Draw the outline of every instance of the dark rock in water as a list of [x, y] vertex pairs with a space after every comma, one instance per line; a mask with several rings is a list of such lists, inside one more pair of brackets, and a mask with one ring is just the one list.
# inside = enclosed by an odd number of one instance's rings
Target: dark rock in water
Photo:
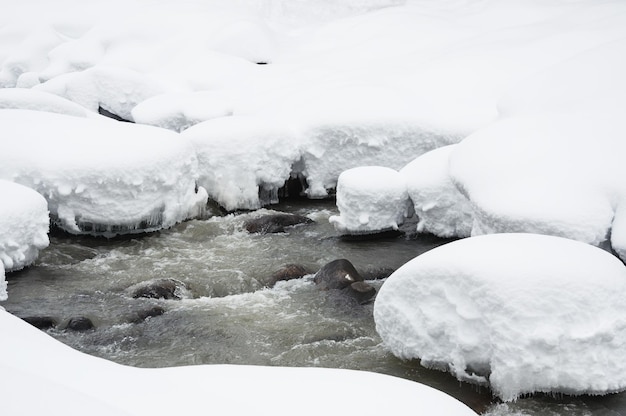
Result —
[[280, 269], [274, 272], [269, 283], [270, 287], [274, 286], [278, 281], [285, 281], [300, 278], [310, 273], [304, 266], [296, 264], [287, 264]]
[[117, 120], [115, 121], [128, 122], [133, 123], [133, 121], [125, 119], [120, 116], [105, 109], [99, 106], [98, 111], [99, 114], [112, 119]]
[[43, 330], [53, 328], [57, 326], [57, 322], [54, 318], [46, 316], [32, 316], [28, 317], [21, 318], [26, 322], [34, 326], [39, 329]]
[[319, 285], [323, 289], [343, 289], [355, 282], [359, 282], [364, 280], [354, 267], [351, 262], [345, 259], [337, 259], [325, 265], [318, 271], [314, 277], [314, 282]]
[[385, 231], [373, 232], [369, 233], [349, 234], [345, 234], [340, 236], [341, 239], [345, 241], [358, 241], [381, 240], [392, 240], [406, 234], [402, 231], [398, 230], [383, 230]]
[[376, 289], [367, 283], [365, 282], [359, 281], [353, 283], [349, 286], [344, 289], [348, 294], [354, 298], [361, 304], [367, 303], [375, 297], [376, 293]]
[[186, 289], [184, 283], [174, 279], [168, 278], [164, 278], [147, 281], [131, 287], [133, 298], [169, 299], [181, 300], [183, 293]]
[[90, 330], [95, 328], [93, 323], [89, 318], [83, 317], [74, 317], [69, 320], [66, 329], [77, 331], [85, 331]]
[[278, 233], [285, 232], [285, 228], [301, 224], [309, 224], [314, 222], [314, 221], [304, 216], [294, 214], [282, 213], [277, 214], [271, 214], [249, 220], [245, 222], [244, 226], [247, 231], [251, 233], [259, 233], [263, 234], [270, 233]]
[[393, 268], [385, 267], [379, 267], [377, 268], [369, 268], [362, 272], [362, 277], [366, 280], [375, 280], [384, 279], [388, 277], [395, 271]]
[[151, 317], [156, 317], [165, 314], [165, 309], [159, 306], [155, 306], [149, 309], [143, 310], [137, 312], [134, 317], [131, 321], [133, 323], [140, 323]]

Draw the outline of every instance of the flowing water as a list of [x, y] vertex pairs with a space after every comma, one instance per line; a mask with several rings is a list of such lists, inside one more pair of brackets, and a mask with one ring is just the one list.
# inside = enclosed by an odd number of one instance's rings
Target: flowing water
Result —
[[[43, 251], [34, 267], [7, 276], [9, 299], [1, 305], [19, 317], [51, 316], [60, 324], [56, 328], [46, 330], [50, 335], [81, 351], [131, 366], [152, 367], [223, 363], [286, 366], [316, 366], [365, 370], [389, 374], [425, 383], [453, 395], [477, 411], [497, 415], [621, 415], [626, 411], [626, 396], [622, 394], [599, 398], [531, 397], [508, 404], [497, 404], [487, 389], [459, 382], [448, 374], [421, 367], [418, 361], [401, 361], [386, 351], [376, 333], [372, 315], [373, 303], [360, 304], [338, 291], [321, 291], [312, 281], [313, 274], [323, 265], [337, 258], [347, 258], [378, 289], [383, 283], [382, 277], [416, 256], [445, 242], [431, 236], [415, 236], [415, 223], [405, 223], [403, 236], [368, 241], [339, 239], [327, 218], [337, 212], [332, 201], [294, 201], [254, 212], [190, 221], [158, 233], [109, 240], [52, 234], [50, 247]], [[276, 210], [296, 213], [314, 219], [315, 224], [296, 226], [281, 234], [249, 234], [243, 227], [244, 221]], [[139, 283], [160, 278], [175, 279], [185, 285], [178, 300], [133, 298], [132, 291]], [[312, 273], [302, 278], [272, 284], [272, 274], [286, 264], [300, 264]], [[96, 329], [80, 332], [64, 329], [68, 319], [83, 315], [94, 322]], [[138, 315], [155, 307], [163, 308], [164, 314], [141, 320]]]

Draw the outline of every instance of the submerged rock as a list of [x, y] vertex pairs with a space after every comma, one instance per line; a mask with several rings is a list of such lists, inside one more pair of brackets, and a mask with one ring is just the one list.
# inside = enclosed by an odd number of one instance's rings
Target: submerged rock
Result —
[[349, 286], [344, 289], [344, 291], [354, 298], [361, 304], [363, 304], [373, 300], [376, 294], [376, 289], [372, 286], [365, 282], [359, 282], [361, 281], [353, 283]]
[[95, 328], [93, 323], [89, 318], [85, 317], [72, 317], [68, 322], [66, 329], [77, 331], [85, 331], [90, 330]]
[[132, 298], [171, 299], [178, 300], [182, 299], [184, 294], [187, 289], [186, 285], [182, 282], [171, 278], [161, 278], [140, 283], [130, 288]]
[[279, 281], [286, 281], [302, 277], [310, 273], [304, 266], [296, 264], [287, 264], [280, 269], [273, 273], [268, 284], [271, 287], [275, 285]]
[[273, 233], [280, 233], [285, 232], [285, 228], [301, 224], [312, 224], [314, 221], [307, 217], [295, 214], [281, 213], [277, 214], [271, 214], [249, 220], [244, 223], [244, 228], [250, 233], [258, 233], [262, 234]]
[[136, 312], [131, 320], [132, 323], [140, 323], [151, 317], [155, 317], [163, 315], [165, 313], [165, 309], [159, 306], [154, 306], [154, 307]]
[[34, 326], [39, 329], [43, 330], [53, 328], [57, 326], [57, 320], [51, 317], [47, 316], [32, 316], [28, 317], [21, 318], [26, 322]]

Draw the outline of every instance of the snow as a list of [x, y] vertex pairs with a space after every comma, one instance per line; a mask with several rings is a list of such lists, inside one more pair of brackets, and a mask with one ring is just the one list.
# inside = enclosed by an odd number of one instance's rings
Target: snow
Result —
[[406, 181], [409, 196], [413, 204], [414, 211], [418, 218], [417, 231], [421, 233], [430, 233], [443, 238], [454, 237], [469, 237], [471, 232], [473, 221], [473, 209], [470, 203], [464, 195], [460, 193], [450, 177], [448, 168], [450, 154], [455, 151], [456, 145], [450, 145], [441, 147], [420, 156], [408, 164], [399, 171]]
[[345, 234], [367, 234], [390, 230], [397, 230], [412, 213], [410, 209], [410, 202], [404, 177], [391, 168], [373, 166], [348, 169], [339, 175], [336, 198], [339, 215], [330, 217], [329, 220], [338, 232]]
[[39, 194], [31, 189], [15, 183], [4, 180], [0, 180], [0, 236], [0, 264], [4, 265], [3, 270], [10, 271], [18, 270], [31, 264], [37, 258], [39, 251], [48, 246], [49, 242], [47, 234], [49, 225], [48, 208], [46, 200]]
[[207, 192], [201, 187], [196, 189], [197, 159], [191, 143], [166, 130], [103, 119], [90, 119], [30, 110], [0, 110], [0, 141], [3, 151], [0, 155], [0, 177], [25, 185], [37, 191], [45, 197], [54, 223], [70, 233], [112, 236], [117, 234], [156, 230], [199, 215], [207, 202]]
[[[465, 405], [445, 394], [425, 385], [389, 376], [367, 372], [318, 368], [293, 368], [225, 365], [211, 365], [153, 369], [132, 368], [120, 365], [75, 351], [8, 313], [0, 309], [0, 333], [6, 334], [0, 346], [0, 367], [3, 376], [0, 380], [0, 389], [3, 393], [2, 408], [4, 413], [14, 415], [31, 415], [43, 412], [50, 416], [97, 415], [155, 416], [177, 414], [193, 415], [205, 414], [209, 397], [211, 411], [221, 414], [257, 413], [261, 409], [270, 409], [275, 415], [290, 415], [295, 412], [307, 415], [355, 413], [366, 415], [379, 415], [393, 408], [395, 414], [464, 415], [477, 415]], [[380, 392], [367, 395], [367, 400], [363, 400], [363, 393]], [[38, 397], [33, 401], [33, 391]]]
[[81, 117], [88, 117], [89, 113], [85, 108], [69, 100], [67, 100], [56, 95], [40, 91], [30, 89], [18, 88], [13, 89], [5, 88], [0, 90], [0, 109], [22, 109], [40, 111], [45, 111]]
[[559, 237], [519, 233], [486, 235], [459, 240], [434, 249], [408, 262], [390, 276], [379, 291], [374, 308], [376, 327], [386, 346], [396, 355], [404, 359], [419, 358], [424, 366], [449, 371], [461, 380], [489, 384], [496, 395], [507, 401], [531, 392], [559, 392], [569, 394], [604, 394], [625, 389], [626, 306], [623, 301], [626, 291], [626, 268], [617, 258], [605, 251], [587, 244]]

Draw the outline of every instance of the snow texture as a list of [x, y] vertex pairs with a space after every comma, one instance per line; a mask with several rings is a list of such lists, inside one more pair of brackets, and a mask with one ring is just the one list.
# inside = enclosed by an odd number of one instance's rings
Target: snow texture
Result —
[[471, 232], [473, 221], [473, 209], [467, 198], [461, 194], [449, 176], [449, 171], [448, 167], [450, 154], [455, 150], [456, 145], [449, 145], [428, 152], [417, 158], [401, 169], [400, 173], [405, 177], [409, 195], [413, 204], [414, 210], [418, 218], [417, 231], [421, 233], [430, 233], [443, 238], [454, 237], [469, 237]]
[[338, 180], [336, 201], [339, 212], [339, 216], [331, 216], [329, 220], [338, 232], [345, 234], [370, 234], [390, 230], [397, 230], [399, 226], [403, 224], [405, 219], [411, 216], [410, 202], [404, 177], [391, 168], [373, 166], [348, 169], [341, 173]]
[[197, 187], [197, 160], [192, 144], [173, 133], [152, 127], [117, 122], [107, 119], [89, 119], [51, 113], [26, 110], [0, 110], [0, 141], [3, 151], [0, 155], [0, 177], [25, 185], [37, 191], [46, 198], [53, 222], [70, 233], [112, 236], [118, 234], [156, 230], [199, 215], [204, 208], [207, 200], [206, 190]]
[[24, 186], [4, 180], [0, 180], [0, 227], [0, 261], [6, 271], [18, 270], [33, 263], [41, 250], [48, 246], [49, 242], [47, 234], [49, 225], [48, 209], [46, 200], [38, 193]]
[[31, 89], [18, 88], [12, 89], [6, 88], [0, 90], [0, 109], [21, 109], [52, 112], [80, 117], [88, 117], [89, 113], [85, 108], [69, 100], [63, 98], [56, 95]]
[[377, 330], [390, 350], [403, 359], [419, 358], [424, 366], [449, 371], [461, 380], [489, 384], [496, 395], [507, 401], [531, 392], [559, 392], [569, 394], [603, 394], [626, 389], [625, 349], [626, 345], [626, 267], [608, 252], [584, 243], [558, 237], [520, 233], [516, 234], [496, 234], [459, 240], [432, 250], [408, 262], [389, 277], [380, 290], [375, 302], [374, 315]]
[[[148, 369], [123, 366], [75, 351], [53, 339], [46, 334], [0, 309], [0, 331], [3, 335], [3, 341], [0, 345], [0, 389], [3, 393], [2, 408], [4, 413], [12, 415], [26, 415], [43, 414], [54, 416], [102, 415], [155, 416], [178, 414], [203, 415], [207, 413], [207, 397], [211, 398], [211, 411], [220, 414], [251, 414], [266, 410], [274, 415], [290, 415], [346, 414], [379, 415], [389, 411], [390, 405], [398, 415], [413, 414], [472, 416], [477, 415], [466, 406], [448, 395], [425, 385], [394, 377], [361, 371], [314, 368], [295, 368], [219, 365]], [[311, 399], [311, 392], [324, 391], [323, 398]], [[370, 394], [366, 400], [360, 400], [365, 392], [377, 391], [382, 394]], [[37, 391], [37, 400], [32, 399], [32, 391]]]

